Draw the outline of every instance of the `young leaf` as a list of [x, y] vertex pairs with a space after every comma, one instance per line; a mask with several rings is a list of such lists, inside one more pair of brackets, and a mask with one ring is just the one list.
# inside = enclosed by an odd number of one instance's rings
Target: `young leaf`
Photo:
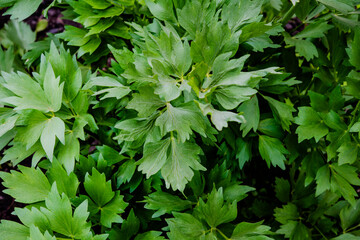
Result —
[[7, 239], [18, 240], [22, 240], [27, 239], [30, 233], [28, 228], [23, 225], [16, 222], [11, 221], [7, 220], [2, 220], [0, 224], [0, 230], [1, 234], [0, 239], [6, 240]]
[[0, 172], [0, 177], [4, 181], [3, 184], [7, 189], [4, 190], [4, 193], [8, 194], [15, 198], [17, 202], [26, 203], [33, 203], [45, 200], [46, 196], [47, 197], [51, 187], [47, 178], [40, 169], [30, 168], [22, 166], [18, 166], [21, 172], [15, 171], [11, 171], [11, 173], [4, 172]]

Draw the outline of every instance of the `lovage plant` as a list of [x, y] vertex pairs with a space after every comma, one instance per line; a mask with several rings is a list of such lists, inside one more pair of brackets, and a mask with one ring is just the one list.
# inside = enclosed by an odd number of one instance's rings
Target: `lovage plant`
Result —
[[[332, 239], [337, 240], [360, 239], [359, 137], [360, 29], [358, 0], [248, 0], [144, 0], [71, 0], [49, 2], [44, 15], [54, 7], [62, 10], [64, 22], [73, 24], [64, 27], [64, 32], [41, 39], [22, 20], [35, 12], [41, 1], [22, 12], [28, 3], [21, 0], [11, 0], [0, 4], [13, 19], [0, 31], [0, 147], [4, 198], [12, 197], [17, 202], [5, 207], [13, 214], [0, 222], [0, 239], [22, 240], [26, 239], [135, 240], [205, 240]], [[50, 19], [40, 17], [39, 26]]]

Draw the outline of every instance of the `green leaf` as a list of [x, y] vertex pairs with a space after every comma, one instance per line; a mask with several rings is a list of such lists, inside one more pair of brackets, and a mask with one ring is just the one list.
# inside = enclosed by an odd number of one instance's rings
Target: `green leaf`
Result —
[[8, 194], [15, 198], [17, 202], [26, 203], [33, 203], [45, 200], [46, 196], [47, 197], [51, 187], [48, 180], [39, 168], [30, 168], [22, 166], [18, 166], [21, 172], [15, 171], [10, 171], [12, 173], [0, 172], [0, 177], [4, 181], [3, 184], [7, 189], [4, 190], [4, 193]]
[[337, 151], [338, 152], [339, 152], [338, 158], [339, 157], [338, 163], [339, 165], [346, 164], [352, 164], [356, 161], [358, 154], [359, 148], [358, 144], [357, 144], [353, 142], [344, 142]]
[[328, 166], [329, 165], [325, 165], [318, 169], [316, 176], [316, 182], [317, 184], [315, 196], [318, 196], [327, 190], [330, 190], [330, 170]]
[[105, 87], [105, 88], [94, 93], [95, 96], [100, 95], [105, 93], [106, 94], [99, 99], [102, 100], [109, 98], [113, 98], [120, 99], [129, 94], [131, 91], [129, 87], [122, 84], [117, 80], [115, 78], [102, 76], [104, 77], [96, 77], [91, 79], [84, 88], [89, 88], [93, 86], [98, 86]]
[[[9, 45], [15, 45], [16, 48], [27, 50], [30, 48], [30, 44], [31, 44], [35, 41], [36, 37], [36, 33], [32, 31], [30, 25], [22, 21], [18, 20], [12, 20], [7, 24], [6, 24], [0, 33], [0, 35], [2, 39], [2, 44], [4, 44], [7, 40], [9, 43]], [[28, 2], [29, 0], [19, 0], [22, 1], [26, 1]], [[29, 4], [33, 5], [32, 1], [31, 3], [29, 2]], [[40, 0], [35, 0], [38, 1]]]
[[317, 0], [321, 3], [328, 7], [328, 8], [336, 10], [341, 12], [345, 14], [349, 12], [354, 10], [353, 5], [351, 5], [351, 1], [343, 0]]
[[358, 70], [360, 70], [360, 32], [360, 28], [356, 28], [355, 30], [354, 39], [352, 43], [351, 44], [350, 48], [346, 49], [350, 59], [349, 60], [352, 65]]
[[360, 216], [360, 201], [358, 200], [357, 200], [355, 205], [351, 206], [351, 205], [345, 207], [341, 209], [340, 213], [339, 217], [340, 215], [341, 226], [344, 232], [345, 232], [351, 227], [356, 224]]
[[100, 221], [103, 226], [110, 228], [112, 227], [112, 223], [119, 223], [123, 222], [123, 220], [119, 214], [123, 213], [128, 205], [129, 204], [123, 201], [124, 196], [120, 195], [120, 191], [116, 191], [115, 193], [115, 197], [108, 203], [105, 206], [101, 207], [101, 216]]
[[136, 236], [135, 239], [136, 240], [165, 240], [165, 238], [159, 235], [163, 234], [162, 233], [162, 232], [156, 231], [152, 231], [144, 233], [143, 233]]
[[47, 120], [46, 124], [41, 134], [40, 141], [49, 159], [52, 160], [53, 158], [53, 152], [54, 150], [56, 137], [60, 140], [62, 144], [65, 144], [65, 138], [64, 134], [65, 130], [65, 126], [64, 121], [57, 117], [51, 117], [53, 118]]
[[199, 102], [197, 102], [198, 105], [204, 115], [210, 115], [212, 123], [215, 125], [216, 129], [220, 131], [224, 128], [228, 127], [228, 122], [232, 121], [233, 122], [244, 123], [245, 121], [244, 117], [241, 115], [228, 111], [220, 111], [213, 108], [211, 104], [203, 104]]
[[172, 22], [176, 22], [176, 20], [173, 9], [173, 5], [172, 2], [169, 2], [165, 0], [158, 0], [154, 1], [150, 0], [145, 0], [146, 4], [150, 11], [156, 18], [160, 20]]
[[245, 163], [249, 161], [252, 157], [252, 143], [249, 141], [244, 141], [244, 139], [240, 138], [238, 138], [236, 142], [237, 148], [238, 148], [236, 156], [239, 162], [239, 166], [241, 170], [243, 168]]
[[256, 239], [263, 240], [269, 240], [273, 238], [270, 238], [263, 235], [269, 233], [270, 233], [270, 227], [263, 225], [262, 226], [262, 221], [255, 223], [242, 222], [238, 224], [237, 225], [230, 239], [239, 240], [251, 239], [256, 240]]
[[283, 206], [282, 208], [277, 208], [274, 210], [275, 214], [274, 214], [276, 221], [280, 222], [281, 224], [285, 224], [292, 220], [296, 220], [299, 218], [299, 214], [296, 205], [292, 203], [288, 203], [288, 204]]
[[80, 148], [80, 144], [78, 138], [77, 140], [76, 131], [77, 131], [76, 126], [76, 120], [75, 122], [73, 131], [65, 135], [65, 145], [59, 144], [57, 148], [58, 148], [58, 160], [65, 168], [67, 173], [69, 174], [74, 171], [75, 164], [75, 160], [79, 160]]
[[295, 123], [299, 125], [300, 125], [296, 130], [297, 135], [298, 133], [298, 141], [299, 143], [306, 139], [316, 138], [315, 139], [316, 143], [317, 142], [323, 137], [328, 134], [329, 131], [328, 128], [318, 114], [313, 108], [309, 107], [299, 107], [299, 114], [297, 118], [295, 118]]
[[312, 23], [305, 27], [305, 29], [299, 33], [294, 36], [294, 38], [300, 39], [301, 38], [321, 38], [325, 36], [324, 33], [328, 31], [330, 29], [334, 27], [330, 25], [326, 22], [321, 21], [317, 21], [313, 23]]
[[315, 57], [318, 57], [319, 55], [316, 47], [312, 42], [308, 40], [296, 39], [289, 37], [285, 37], [285, 42], [290, 45], [293, 46], [295, 46], [295, 51], [301, 56], [305, 57], [306, 60], [309, 61]]
[[178, 137], [181, 142], [186, 142], [184, 141], [189, 140], [193, 130], [199, 133], [203, 136], [207, 136], [208, 132], [206, 131], [208, 127], [204, 118], [201, 113], [195, 105], [191, 103], [189, 104], [185, 104], [179, 107], [175, 107], [168, 103], [167, 102], [166, 107], [167, 110], [158, 117], [155, 123], [155, 125], [160, 127], [161, 133], [164, 137], [168, 132], [176, 131]]
[[13, 6], [7, 10], [5, 14], [7, 15], [11, 15], [12, 20], [13, 19], [17, 18], [19, 21], [23, 20], [28, 17], [35, 12], [38, 8], [42, 1], [40, 0], [34, 0], [36, 1], [28, 0], [17, 0]]
[[200, 170], [204, 171], [207, 169], [201, 165], [199, 161], [199, 155], [202, 151], [200, 147], [197, 144], [188, 142], [182, 143], [177, 139], [173, 138], [171, 140], [171, 145], [169, 148], [170, 153], [169, 154], [166, 162], [161, 170], [161, 174], [165, 181], [167, 189], [171, 186], [174, 191], [177, 190], [183, 191], [187, 183], [191, 180], [194, 175], [193, 170]]
[[260, 117], [260, 111], [257, 97], [255, 96], [243, 103], [242, 103], [238, 109], [238, 112], [243, 112], [243, 115], [246, 121], [247, 122], [242, 123], [239, 130], [243, 130], [242, 135], [244, 138], [252, 128], [254, 132], [256, 132], [259, 125]]
[[39, 209], [35, 207], [31, 207], [31, 209], [29, 208], [15, 208], [14, 213], [18, 216], [20, 220], [24, 225], [28, 227], [35, 226], [41, 230], [41, 232], [50, 231], [51, 231], [51, 226], [49, 221], [46, 216]]
[[51, 64], [48, 64], [45, 75], [43, 84], [45, 95], [47, 98], [52, 108], [51, 110], [52, 112], [56, 112], [61, 109], [62, 99], [62, 95], [64, 86], [64, 82], [60, 84], [60, 77], [56, 78], [52, 67]]
[[224, 203], [223, 189], [220, 187], [218, 191], [214, 187], [212, 191], [208, 196], [206, 204], [202, 199], [199, 200], [199, 204], [194, 211], [199, 218], [202, 219], [208, 223], [210, 227], [214, 228], [223, 223], [231, 222], [236, 218], [237, 214], [237, 206], [236, 201], [229, 203]]
[[112, 181], [106, 181], [106, 177], [104, 173], [99, 173], [94, 167], [92, 170], [92, 175], [86, 174], [85, 178], [84, 185], [86, 191], [95, 203], [100, 207], [104, 206], [107, 203], [112, 199], [114, 198], [115, 194], [116, 193], [112, 191], [111, 182]]
[[121, 230], [116, 232], [116, 238], [119, 239], [130, 240], [132, 236], [137, 235], [140, 225], [140, 221], [135, 215], [133, 210], [132, 208], [126, 220], [125, 219], [121, 225]]
[[86, 238], [90, 233], [90, 224], [86, 221], [90, 213], [87, 211], [88, 205], [87, 199], [83, 202], [75, 209], [73, 214], [70, 201], [64, 193], [61, 195], [58, 194], [56, 183], [54, 183], [51, 188], [51, 191], [45, 201], [46, 208], [41, 208], [41, 211], [46, 215], [50, 222], [53, 231], [64, 235], [71, 238]]
[[161, 216], [167, 213], [172, 213], [173, 211], [180, 212], [191, 207], [191, 202], [187, 200], [183, 200], [179, 198], [180, 197], [164, 192], [158, 191], [145, 196], [145, 201], [142, 201], [146, 203], [144, 207], [144, 208], [152, 210], [156, 210], [156, 212], [152, 215], [153, 219]]
[[0, 230], [1, 234], [0, 239], [7, 240], [7, 239], [16, 240], [22, 240], [27, 239], [27, 238], [29, 235], [29, 228], [28, 228], [23, 225], [16, 222], [11, 221], [7, 220], [2, 220], [0, 224]]
[[170, 137], [166, 139], [156, 142], [152, 142], [145, 144], [143, 154], [143, 156], [138, 162], [139, 165], [138, 170], [143, 172], [146, 176], [148, 178], [153, 175], [155, 174], [163, 167], [167, 160], [167, 155], [168, 149], [171, 143]]
[[60, 194], [64, 193], [70, 198], [75, 198], [79, 184], [78, 178], [77, 177], [74, 172], [72, 172], [68, 175], [64, 168], [61, 165], [58, 161], [54, 159], [52, 162], [51, 168], [48, 170], [47, 174], [48, 178], [51, 183], [56, 182], [57, 187], [58, 191]]
[[145, 87], [139, 89], [139, 93], [135, 93], [132, 100], [128, 103], [127, 108], [132, 109], [138, 111], [138, 116], [141, 117], [147, 117], [154, 113], [158, 108], [165, 106], [165, 102], [158, 97], [158, 96], [154, 94], [152, 88]]
[[264, 97], [268, 102], [276, 120], [280, 123], [283, 129], [289, 131], [289, 127], [294, 120], [292, 113], [296, 111], [293, 107], [285, 103], [281, 102], [269, 97], [264, 96]]
[[56, 240], [56, 237], [49, 234], [49, 233], [47, 230], [44, 234], [39, 230], [40, 229], [34, 226], [31, 226], [30, 229], [30, 237], [27, 238], [27, 240]]
[[257, 91], [256, 90], [249, 87], [245, 87], [232, 85], [233, 86], [229, 86], [219, 87], [213, 93], [221, 105], [223, 107], [228, 110], [234, 109], [235, 108], [241, 103], [250, 99], [253, 95], [257, 93]]
[[47, 100], [47, 98], [43, 90], [38, 83], [33, 80], [32, 78], [25, 74], [20, 72], [16, 73], [11, 73], [11, 74], [3, 72], [2, 75], [4, 78], [6, 83], [3, 84], [3, 86], [14, 93], [15, 95], [1, 100], [7, 103], [11, 104], [15, 106], [15, 110], [30, 109], [36, 109], [43, 112], [53, 111], [51, 104]]
[[279, 166], [282, 170], [283, 168], [284, 171], [285, 167], [284, 161], [286, 161], [284, 154], [289, 154], [289, 153], [284, 147], [281, 141], [278, 139], [263, 135], [259, 135], [259, 150], [261, 157], [266, 161], [269, 168], [271, 163], [274, 167]]
[[206, 230], [201, 222], [191, 215], [187, 213], [180, 213], [174, 212], [173, 214], [174, 218], [166, 219], [166, 221], [170, 229], [170, 231], [168, 235], [170, 239], [179, 240], [188, 240], [199, 239], [201, 235], [203, 235], [205, 230]]

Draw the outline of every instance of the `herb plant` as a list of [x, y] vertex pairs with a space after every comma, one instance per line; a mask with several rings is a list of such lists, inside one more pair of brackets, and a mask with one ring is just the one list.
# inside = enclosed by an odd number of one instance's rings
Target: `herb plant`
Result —
[[78, 239], [173, 240], [332, 239], [337, 240], [360, 239], [359, 161], [360, 137], [359, 101], [360, 65], [359, 0], [250, 0], [189, 0], [149, 0], [143, 1], [77, 0], [53, 1], [50, 6], [63, 7], [65, 17], [81, 24], [83, 28], [65, 26], [65, 32], [36, 41], [35, 35], [21, 20], [29, 16], [34, 9], [21, 12], [23, 0], [1, 2], [13, 19], [0, 32], [0, 136], [1, 164], [15, 167], [11, 172], [0, 172], [5, 192], [24, 206], [13, 209], [18, 221], [1, 220], [0, 239]]

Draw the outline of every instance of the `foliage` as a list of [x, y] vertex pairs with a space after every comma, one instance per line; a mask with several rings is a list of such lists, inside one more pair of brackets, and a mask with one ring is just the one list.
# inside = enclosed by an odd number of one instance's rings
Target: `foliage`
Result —
[[[14, 18], [0, 32], [0, 136], [1, 164], [8, 164], [19, 169], [0, 173], [6, 193], [27, 206], [13, 210], [19, 222], [2, 220], [0, 224], [0, 239], [136, 239], [217, 239], [222, 240], [265, 239], [359, 239], [360, 200], [358, 195], [360, 183], [359, 173], [360, 123], [359, 114], [360, 50], [359, 1], [287, 0], [218, 0], [164, 1], [76, 0], [55, 1], [50, 5], [64, 8], [65, 17], [82, 24], [83, 28], [68, 26], [64, 32], [35, 42], [36, 36], [22, 20], [33, 12], [36, 4], [22, 12], [22, 0], [10, 0], [0, 4]], [[106, 66], [105, 57], [115, 58]], [[294, 29], [290, 23], [298, 21]]]

